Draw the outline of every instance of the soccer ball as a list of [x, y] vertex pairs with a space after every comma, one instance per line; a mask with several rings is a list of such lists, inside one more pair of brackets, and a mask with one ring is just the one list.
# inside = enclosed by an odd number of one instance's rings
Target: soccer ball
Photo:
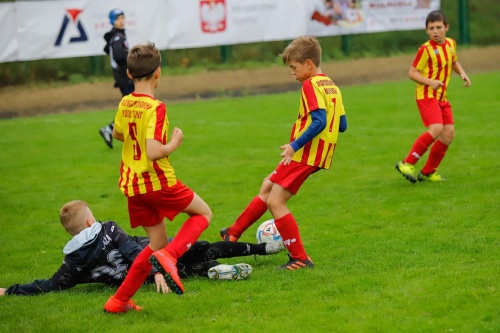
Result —
[[270, 220], [265, 221], [258, 227], [256, 235], [257, 243], [264, 243], [272, 241], [281, 241], [282, 243], [282, 238], [274, 223], [274, 219], [270, 219]]

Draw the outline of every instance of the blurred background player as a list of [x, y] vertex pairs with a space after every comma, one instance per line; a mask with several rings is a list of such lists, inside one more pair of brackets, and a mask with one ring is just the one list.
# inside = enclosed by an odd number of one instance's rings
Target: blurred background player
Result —
[[[453, 69], [465, 82], [463, 86], [468, 87], [472, 84], [458, 60], [457, 53], [457, 45], [455, 39], [445, 37], [449, 27], [447, 18], [440, 10], [430, 12], [426, 19], [426, 31], [430, 39], [419, 48], [416, 56], [409, 70], [409, 78], [417, 83], [416, 92], [416, 102], [424, 125], [428, 130], [417, 138], [407, 156], [401, 161], [396, 164], [395, 168], [410, 182], [423, 181], [439, 182], [445, 180], [436, 171], [444, 157], [449, 146], [453, 140], [455, 133], [452, 109], [447, 97], [447, 89]], [[427, 161], [415, 179], [415, 170], [414, 166], [426, 152], [430, 146], [431, 148]]]
[[322, 169], [330, 169], [339, 133], [347, 130], [347, 122], [342, 97], [340, 90], [329, 77], [322, 73], [320, 66], [321, 60], [321, 47], [318, 40], [311, 36], [302, 36], [297, 38], [288, 45], [280, 56], [285, 64], [291, 69], [291, 73], [302, 85], [298, 115], [292, 127], [289, 143], [280, 146], [282, 159], [274, 171], [264, 179], [259, 192], [232, 225], [228, 228], [221, 229], [220, 234], [224, 241], [237, 241], [241, 235], [269, 209], [274, 219], [275, 225], [282, 237], [285, 245], [290, 254], [290, 261], [279, 268], [282, 269], [295, 270], [315, 266], [307, 254], [301, 239], [297, 222], [287, 206], [287, 202], [295, 195], [308, 177]]
[[312, 15], [311, 20], [320, 22], [325, 25], [336, 25], [338, 21], [342, 18], [342, 11], [340, 6], [338, 0], [325, 0], [320, 3], [316, 4]]
[[[62, 264], [54, 275], [49, 279], [39, 279], [27, 284], [15, 284], [7, 288], [0, 288], [0, 296], [7, 295], [36, 295], [44, 293], [66, 290], [80, 284], [95, 283], [101, 283], [112, 286], [119, 286], [123, 281], [134, 259], [149, 243], [148, 237], [130, 236], [113, 221], [100, 222], [95, 219], [92, 212], [85, 201], [75, 200], [64, 205], [60, 212], [60, 220], [63, 227], [73, 237], [66, 245], [63, 250], [65, 256]], [[246, 277], [253, 270], [249, 264], [222, 265], [215, 259], [255, 255], [267, 255], [277, 253], [283, 249], [281, 242], [271, 242], [259, 244], [197, 241], [178, 261], [177, 266], [181, 277], [200, 276], [224, 280], [238, 280]], [[150, 283], [156, 283], [157, 291], [165, 293], [170, 291], [165, 282], [163, 275], [152, 271], [145, 282]]]
[[[104, 48], [105, 53], [109, 55], [110, 63], [113, 72], [113, 76], [115, 81], [114, 86], [120, 89], [122, 97], [131, 93], [134, 91], [134, 82], [127, 75], [127, 61], [126, 61], [129, 48], [125, 33], [125, 19], [124, 12], [120, 9], [114, 9], [109, 12], [109, 20], [113, 28], [103, 35], [107, 45]], [[100, 134], [109, 148], [113, 148], [112, 134], [113, 128], [113, 121], [109, 125], [102, 127], [99, 131]]]

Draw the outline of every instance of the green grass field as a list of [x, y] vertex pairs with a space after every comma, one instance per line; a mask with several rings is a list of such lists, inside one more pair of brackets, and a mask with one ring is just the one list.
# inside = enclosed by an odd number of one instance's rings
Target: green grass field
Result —
[[[342, 87], [349, 127], [340, 137], [331, 170], [317, 173], [309, 179], [289, 205], [299, 223], [306, 248], [317, 266], [313, 270], [277, 272], [276, 267], [288, 261], [286, 255], [226, 259], [224, 263], [247, 262], [255, 268], [248, 280], [225, 282], [193, 277], [184, 281], [186, 292], [183, 296], [157, 294], [153, 286], [142, 287], [134, 298], [145, 311], [123, 315], [104, 314], [101, 307], [114, 290], [102, 285], [81, 285], [67, 291], [32, 297], [0, 297], [0, 332], [352, 332], [500, 332], [500, 234], [499, 117], [500, 101], [497, 89], [500, 72], [471, 75], [472, 88], [462, 88], [460, 80], [455, 74], [449, 92], [456, 121], [456, 138], [440, 168], [447, 182], [410, 184], [394, 170], [394, 164], [404, 157], [416, 137], [424, 131], [413, 98], [414, 85], [410, 81]], [[113, 151], [107, 148], [97, 133], [99, 127], [113, 119], [114, 110], [4, 120], [0, 121], [1, 176], [0, 191], [0, 287], [50, 277], [63, 261], [62, 249], [70, 237], [61, 226], [58, 217], [60, 207], [69, 200], [78, 199], [87, 201], [98, 220], [114, 219], [130, 234], [144, 235], [143, 230], [130, 230], [125, 200], [117, 186], [120, 144]], [[170, 157], [180, 180], [192, 188], [211, 206], [214, 216], [210, 227], [203, 233], [202, 239], [218, 241], [218, 230], [230, 224], [257, 192], [263, 179], [279, 163], [280, 146], [288, 139], [299, 101], [298, 91], [284, 94], [167, 104], [171, 126], [179, 126], [184, 132], [184, 144]], [[167, 226], [173, 236], [186, 216], [181, 216]], [[245, 241], [255, 241], [255, 224], [241, 239]], [[267, 212], [262, 220], [272, 217]]]

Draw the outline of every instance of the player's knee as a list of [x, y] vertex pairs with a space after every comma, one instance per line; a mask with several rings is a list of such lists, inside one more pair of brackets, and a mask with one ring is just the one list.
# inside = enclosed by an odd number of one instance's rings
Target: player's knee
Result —
[[213, 215], [211, 210], [207, 205], [207, 213], [206, 211], [203, 215], [209, 224], [211, 222], [212, 216]]
[[266, 202], [268, 208], [271, 213], [275, 212], [282, 207], [283, 207], [283, 203], [281, 201], [275, 200], [268, 198], [268, 200]]
[[431, 135], [434, 139], [436, 139], [441, 136], [442, 132], [443, 132], [443, 128], [444, 128], [442, 124], [432, 124], [429, 128], [428, 130]]
[[455, 135], [455, 131], [453, 130], [449, 130], [442, 133], [440, 138], [443, 143], [447, 145], [451, 144], [451, 143], [454, 139]]

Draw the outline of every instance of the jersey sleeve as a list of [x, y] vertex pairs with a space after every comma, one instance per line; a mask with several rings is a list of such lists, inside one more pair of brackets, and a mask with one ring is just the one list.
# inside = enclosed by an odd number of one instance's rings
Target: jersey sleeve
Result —
[[345, 108], [343, 102], [342, 94], [341, 94], [340, 90], [338, 90], [338, 94], [340, 97], [341, 102], [340, 105], [340, 116], [344, 116], [346, 115]]
[[114, 122], [114, 126], [113, 126], [115, 130], [119, 133], [123, 133], [122, 122], [122, 113], [119, 107], [118, 109], [115, 116]]
[[450, 38], [450, 41], [453, 48], [452, 59], [452, 64], [455, 64], [458, 60], [457, 43], [455, 39]]
[[44, 280], [36, 280], [31, 283], [25, 284], [16, 284], [11, 286], [6, 289], [6, 295], [11, 295], [34, 296], [43, 293], [61, 290], [50, 280], [42, 279]]
[[119, 251], [125, 259], [132, 263], [138, 255], [143, 249], [140, 244], [136, 242], [131, 238], [130, 238], [122, 244], [119, 248]]
[[140, 252], [142, 251], [143, 247], [124, 231], [119, 225], [112, 221], [108, 221], [110, 222], [105, 223], [106, 228], [109, 228], [110, 235], [114, 242], [116, 247], [125, 259], [130, 263], [132, 263]]
[[317, 97], [318, 90], [316, 85], [313, 85], [312, 80], [307, 80], [303, 82], [302, 86], [302, 90], [305, 101], [307, 113], [318, 109], [321, 108], [325, 109], [325, 106], [321, 107], [319, 99]]
[[429, 57], [426, 46], [422, 45], [418, 50], [415, 58], [412, 64], [412, 66], [419, 70], [419, 71], [423, 71], [426, 67], [428, 63]]
[[34, 280], [33, 282], [25, 284], [16, 284], [9, 287], [6, 291], [6, 295], [15, 295], [34, 296], [40, 294], [49, 292], [60, 291], [71, 288], [77, 284], [77, 282], [72, 276], [67, 265], [68, 264], [63, 263], [58, 270], [52, 277], [51, 279], [46, 279]]
[[128, 48], [126, 44], [126, 37], [120, 34], [118, 34], [113, 37], [112, 49], [113, 47], [113, 57], [116, 62], [119, 66], [126, 66], [127, 62]]
[[164, 137], [164, 127], [166, 115], [166, 107], [164, 103], [160, 103], [157, 107], [155, 112], [153, 113], [148, 121], [147, 128], [146, 139], [153, 139], [162, 142], [162, 144], [166, 144], [166, 140]]

